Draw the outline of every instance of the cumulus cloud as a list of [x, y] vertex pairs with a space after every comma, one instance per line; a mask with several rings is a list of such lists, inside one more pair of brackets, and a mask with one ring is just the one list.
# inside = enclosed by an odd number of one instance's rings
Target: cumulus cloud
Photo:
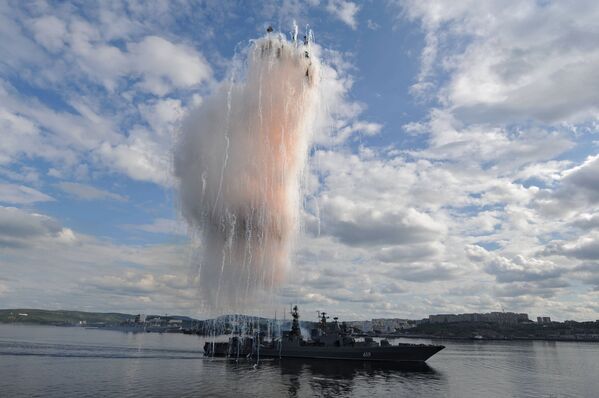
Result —
[[386, 263], [401, 263], [403, 262], [408, 263], [420, 260], [428, 260], [437, 258], [443, 253], [445, 249], [444, 245], [438, 242], [428, 242], [426, 243], [414, 244], [385, 247], [380, 250], [376, 256], [377, 259]]
[[95, 159], [109, 169], [126, 175], [135, 180], [148, 181], [161, 185], [168, 186], [172, 184], [172, 180], [170, 156], [168, 150], [164, 146], [162, 140], [156, 140], [150, 132], [142, 128], [134, 128], [125, 141], [115, 145], [111, 145], [106, 142], [102, 143], [93, 153]]
[[422, 69], [415, 89], [436, 87], [435, 73], [440, 71], [449, 72], [448, 84], [443, 85], [438, 97], [464, 120], [478, 121], [513, 122], [517, 120], [535, 119], [545, 122], [573, 121], [596, 117], [598, 109], [598, 79], [596, 64], [599, 60], [599, 46], [595, 37], [595, 21], [599, 14], [599, 9], [594, 1], [572, 2], [509, 2], [499, 1], [477, 2], [463, 2], [458, 5], [442, 2], [399, 1], [403, 14], [413, 20], [420, 21], [425, 33], [425, 47], [422, 53]]
[[[455, 161], [492, 167], [498, 176], [507, 172], [513, 173], [523, 167], [533, 166], [542, 161], [549, 161], [575, 145], [567, 134], [559, 131], [548, 131], [538, 128], [510, 128], [489, 124], [464, 124], [451, 111], [435, 109], [430, 113], [428, 122], [420, 127], [427, 131], [429, 136], [429, 146], [425, 149], [414, 152], [417, 156], [430, 159]], [[528, 168], [529, 173], [534, 169]]]
[[547, 255], [559, 255], [584, 260], [599, 260], [599, 233], [594, 232], [589, 234], [583, 235], [572, 241], [557, 241], [548, 246], [544, 252]]
[[111, 200], [123, 202], [128, 200], [126, 197], [115, 193], [104, 190], [102, 190], [92, 186], [84, 184], [68, 182], [62, 182], [57, 184], [58, 188], [67, 193], [79, 199], [84, 200]]
[[92, 151], [104, 142], [121, 142], [124, 138], [118, 134], [114, 122], [97, 114], [84, 99], [78, 98], [72, 102], [73, 112], [57, 111], [33, 99], [24, 97], [10, 85], [0, 80], [0, 114], [4, 115], [2, 125], [5, 140], [0, 148], [0, 157], [7, 165], [26, 157], [43, 159], [52, 163], [61, 168], [74, 167], [88, 151]]
[[100, 290], [125, 296], [125, 295], [136, 296], [142, 295], [147, 296], [164, 289], [171, 290], [185, 289], [190, 287], [189, 280], [182, 275], [167, 274], [156, 276], [151, 273], [147, 273], [132, 271], [127, 271], [120, 275], [112, 275], [98, 276], [83, 279], [84, 283], [92, 287]]
[[196, 85], [209, 79], [212, 73], [211, 69], [202, 55], [193, 48], [183, 44], [174, 44], [164, 38], [156, 36], [148, 36], [138, 43], [132, 43], [128, 45], [130, 56], [130, 69], [132, 73], [140, 73], [143, 77], [139, 87], [157, 95], [163, 95], [167, 93], [173, 88], [184, 88]]
[[[116, 90], [120, 84], [119, 80], [126, 77], [139, 79], [137, 87], [143, 91], [162, 96], [175, 89], [187, 88], [195, 86], [211, 78], [212, 70], [202, 54], [192, 47], [182, 43], [174, 43], [160, 36], [148, 35], [137, 41], [128, 40], [125, 49], [112, 45], [103, 37], [99, 27], [80, 19], [73, 18], [66, 32], [61, 32], [59, 43], [63, 42], [68, 46], [62, 50], [75, 54], [75, 62], [85, 74], [94, 79], [111, 91]], [[46, 28], [48, 24], [59, 25], [56, 18], [43, 17], [32, 22], [37, 35], [39, 27]], [[57, 39], [53, 39], [52, 46], [56, 46]], [[41, 44], [47, 45], [48, 40], [44, 39]]]
[[577, 278], [583, 282], [587, 284], [593, 285], [593, 289], [595, 292], [599, 292], [599, 262], [588, 261], [590, 262], [584, 262], [579, 265], [573, 270], [572, 274]]
[[599, 229], [599, 212], [594, 214], [582, 214], [577, 218], [570, 224], [583, 230], [588, 230]]
[[357, 204], [344, 197], [334, 197], [322, 196], [321, 212], [323, 220], [322, 232], [331, 234], [349, 245], [382, 245], [405, 244], [430, 241], [436, 239], [443, 233], [444, 227], [436, 222], [428, 215], [413, 209], [384, 209], [370, 208], [362, 204]]
[[[536, 202], [540, 209], [550, 214], [569, 215], [575, 215], [578, 213], [582, 213], [578, 222], [578, 226], [584, 226], [585, 212], [592, 211], [599, 203], [599, 156], [589, 156], [585, 161], [580, 164], [562, 171], [555, 177], [555, 189], [543, 191], [538, 197]], [[588, 218], [587, 222], [588, 226], [592, 224], [592, 219]]]
[[[159, 22], [160, 16], [138, 7], [125, 14], [118, 12], [119, 6], [96, 5], [86, 18], [78, 14], [78, 7], [57, 7], [32, 13], [26, 8], [0, 9], [1, 18], [10, 15], [19, 21], [23, 28], [13, 26], [0, 32], [11, 67], [19, 71], [33, 87], [62, 93], [51, 98], [26, 96], [7, 81], [0, 80], [0, 126], [4, 133], [3, 144], [0, 148], [0, 164], [10, 165], [22, 159], [39, 158], [51, 162], [53, 173], [61, 178], [76, 177], [77, 164], [87, 163], [93, 170], [110, 171], [124, 174], [134, 179], [169, 185], [169, 153], [174, 125], [188, 103], [197, 103], [200, 97], [189, 92], [212, 80], [213, 70], [200, 50], [175, 36], [165, 37], [152, 33], [146, 24]], [[175, 91], [174, 98], [157, 99]], [[68, 73], [71, 78], [66, 80], [60, 77]]]
[[42, 215], [34, 213], [30, 213], [16, 208], [8, 207], [0, 207], [0, 247], [11, 247], [15, 248], [33, 246], [37, 239], [54, 238], [60, 237], [63, 228], [52, 218]]
[[408, 266], [397, 266], [388, 271], [387, 275], [395, 279], [422, 283], [434, 281], [448, 281], [455, 278], [460, 272], [460, 268], [454, 264], [450, 263], [423, 263], [421, 264], [412, 264]]
[[146, 224], [127, 224], [123, 225], [124, 228], [142, 231], [152, 233], [173, 235], [185, 235], [186, 231], [181, 222], [175, 219], [157, 218], [152, 223]]
[[[10, 112], [6, 109], [0, 106], [0, 126], [3, 132], [3, 144], [0, 148], [0, 164], [6, 164], [11, 162], [16, 155], [20, 155], [21, 153], [32, 154], [32, 148], [39, 137], [37, 126], [30, 120], [15, 113]], [[2, 86], [0, 86], [0, 93], [2, 93]]]
[[574, 268], [570, 265], [562, 264], [558, 265], [550, 259], [546, 258], [540, 252], [535, 256], [527, 256], [519, 254], [509, 257], [496, 252], [488, 251], [479, 246], [471, 246], [467, 248], [468, 257], [480, 265], [486, 272], [494, 277], [496, 282], [493, 287], [494, 295], [508, 303], [522, 305], [528, 301], [528, 306], [532, 306], [534, 302], [538, 303], [543, 299], [547, 299], [564, 293], [571, 285], [568, 280], [569, 274]]
[[[10, 286], [10, 296], [2, 303], [10, 307], [24, 307], [59, 309], [72, 308], [75, 302], [78, 309], [89, 310], [153, 313], [176, 312], [187, 315], [199, 315], [202, 309], [197, 303], [194, 275], [188, 272], [185, 260], [185, 248], [180, 245], [122, 245], [99, 239], [70, 230], [51, 217], [14, 208], [0, 208], [0, 252], [6, 255], [2, 264], [2, 282]], [[44, 286], [43, 294], [38, 294], [40, 286]]]
[[352, 29], [356, 29], [358, 24], [356, 19], [356, 15], [359, 10], [359, 6], [353, 2], [345, 0], [329, 0], [326, 9], [329, 13], [352, 28]]
[[170, 131], [180, 120], [184, 114], [185, 110], [181, 100], [172, 98], [163, 99], [154, 101], [140, 105], [140, 112], [145, 120], [156, 134], [168, 136], [172, 131]]
[[586, 204], [595, 205], [599, 203], [599, 155], [588, 157], [582, 164], [571, 169], [567, 170], [563, 173], [562, 184], [560, 196], [578, 196], [585, 200]]
[[[307, 233], [298, 239], [295, 272], [277, 297], [280, 302], [302, 302], [308, 311], [330, 307], [355, 320], [371, 315], [419, 317], [435, 311], [488, 311], [505, 304], [506, 310], [543, 311], [550, 306], [558, 317], [597, 317], [597, 284], [597, 161], [589, 135], [596, 130], [598, 47], [596, 37], [597, 6], [591, 2], [463, 2], [457, 3], [400, 1], [401, 15], [422, 25], [424, 45], [412, 92], [432, 104], [423, 120], [406, 120], [404, 130], [410, 137], [395, 135], [393, 122], [365, 120], [366, 105], [348, 98], [361, 72], [349, 61], [361, 55], [321, 49], [324, 100], [331, 110], [311, 159], [311, 172], [305, 176], [306, 205], [302, 219]], [[80, 181], [108, 173], [171, 187], [172, 133], [187, 110], [206, 101], [227, 64], [214, 43], [215, 27], [227, 25], [228, 4], [218, 8], [210, 22], [202, 12], [192, 14], [203, 34], [185, 37], [177, 23], [190, 9], [165, 2], [150, 7], [105, 3], [90, 6], [68, 5], [32, 8], [0, 3], [0, 53], [7, 55], [0, 65], [0, 131], [0, 175], [9, 181], [0, 183], [0, 202], [29, 207], [54, 199], [44, 192], [46, 176], [66, 181]], [[2, 251], [11, 253], [3, 267], [4, 302], [55, 307], [75, 302], [85, 308], [119, 310], [128, 302], [131, 311], [201, 311], [192, 286], [197, 275], [190, 275], [183, 257], [193, 255], [182, 245], [121, 245], [77, 233], [35, 210], [3, 210]], [[310, 8], [293, 2], [266, 4], [257, 15], [262, 20], [309, 20]], [[322, 1], [323, 10], [352, 29], [357, 29], [360, 5], [347, 1]], [[144, 224], [122, 226], [132, 231], [166, 234], [179, 233], [175, 220], [157, 218]], [[118, 200], [126, 194], [93, 190], [99, 188], [70, 182], [57, 185], [94, 200]], [[23, 80], [41, 95], [34, 99], [13, 76]], [[39, 285], [51, 282], [41, 300]], [[364, 20], [365, 28], [378, 29], [378, 24]], [[372, 142], [389, 146], [375, 149]]]
[[4, 183], [0, 183], [0, 202], [23, 205], [24, 204], [30, 204], [40, 202], [53, 201], [53, 198], [33, 188], [22, 185], [17, 185]]
[[564, 273], [565, 269], [556, 266], [552, 263], [545, 260], [533, 258], [528, 258], [518, 255], [511, 259], [500, 256], [495, 257], [487, 264], [486, 271], [495, 276], [498, 282], [539, 281], [558, 278]]
[[67, 28], [65, 22], [53, 15], [48, 15], [32, 20], [31, 27], [34, 32], [34, 36], [37, 42], [42, 44], [47, 50], [54, 52], [60, 50], [64, 46], [67, 33]]

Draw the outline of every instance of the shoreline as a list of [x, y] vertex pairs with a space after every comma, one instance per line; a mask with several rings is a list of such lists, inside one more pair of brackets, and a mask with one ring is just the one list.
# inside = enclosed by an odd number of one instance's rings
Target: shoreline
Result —
[[588, 342], [599, 343], [599, 338], [553, 338], [545, 337], [547, 338], [535, 337], [514, 337], [494, 338], [486, 337], [479, 339], [471, 337], [442, 336], [426, 335], [386, 335], [374, 336], [372, 337], [391, 338], [402, 338], [421, 339], [444, 340], [474, 341], [548, 341], [553, 342], [557, 341], [564, 342]]
[[[355, 337], [369, 337], [387, 339], [396, 339], [400, 338], [415, 339], [446, 340], [479, 342], [484, 341], [536, 341], [559, 342], [576, 342], [599, 343], [599, 338], [588, 338], [564, 337], [552, 338], [548, 337], [544, 338], [538, 337], [509, 337], [497, 338], [487, 337], [479, 338], [451, 336], [442, 336], [422, 334], [401, 335], [391, 334], [382, 334], [378, 335], [358, 335]], [[43, 326], [86, 329], [118, 332], [127, 333], [136, 333], [128, 330], [119, 330], [118, 328], [106, 327], [88, 327], [77, 325], [65, 325], [27, 322], [0, 322], [0, 325], [38, 326]], [[202, 335], [194, 333], [186, 333], [183, 331], [172, 331], [168, 332], [164, 331], [163, 334], [171, 334]], [[158, 331], [144, 331], [144, 333], [162, 333]]]

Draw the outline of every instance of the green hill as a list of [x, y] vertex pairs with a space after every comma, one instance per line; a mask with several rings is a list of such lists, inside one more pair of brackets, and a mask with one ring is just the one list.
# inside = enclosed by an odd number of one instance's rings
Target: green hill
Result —
[[135, 315], [119, 313], [102, 313], [75, 311], [53, 310], [27, 309], [5, 309], [0, 311], [0, 323], [25, 323], [49, 325], [59, 325], [63, 326], [72, 325], [77, 325], [80, 321], [84, 321], [88, 324], [95, 324], [99, 323], [112, 324], [117, 324], [121, 322], [134, 317]]

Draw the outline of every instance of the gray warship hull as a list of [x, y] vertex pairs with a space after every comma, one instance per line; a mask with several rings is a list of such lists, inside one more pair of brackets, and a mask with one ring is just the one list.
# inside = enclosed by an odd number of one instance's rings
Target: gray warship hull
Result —
[[206, 343], [204, 347], [205, 355], [210, 356], [237, 358], [248, 356], [262, 358], [288, 358], [362, 361], [406, 363], [423, 362], [446, 347], [439, 345], [405, 344], [382, 346], [359, 343], [355, 345], [337, 346], [327, 346], [308, 344], [298, 344], [294, 342], [282, 343], [276, 342], [258, 347], [253, 345], [251, 339], [239, 344], [237, 339], [230, 342]]
[[443, 349], [445, 346], [435, 345], [425, 345], [402, 344], [391, 346], [357, 347], [347, 346], [335, 347], [321, 346], [283, 346], [279, 349], [275, 348], [261, 348], [257, 354], [261, 357], [286, 358], [320, 359], [341, 360], [370, 361], [395, 362], [424, 362], [432, 356]]

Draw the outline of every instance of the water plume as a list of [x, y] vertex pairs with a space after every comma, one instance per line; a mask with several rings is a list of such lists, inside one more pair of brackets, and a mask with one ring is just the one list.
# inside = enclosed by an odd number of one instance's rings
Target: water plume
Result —
[[310, 38], [298, 41], [296, 30], [289, 41], [281, 34], [270, 32], [265, 36], [253, 41], [241, 57], [246, 59], [245, 64], [236, 58], [229, 78], [199, 107], [185, 118], [174, 152], [174, 171], [178, 180], [182, 215], [191, 227], [199, 233], [202, 252], [199, 261], [199, 287], [204, 303], [217, 309], [239, 309], [252, 302], [259, 292], [271, 290], [282, 282], [289, 262], [289, 253], [299, 224], [300, 194], [300, 181], [318, 109], [319, 61], [312, 52]]

